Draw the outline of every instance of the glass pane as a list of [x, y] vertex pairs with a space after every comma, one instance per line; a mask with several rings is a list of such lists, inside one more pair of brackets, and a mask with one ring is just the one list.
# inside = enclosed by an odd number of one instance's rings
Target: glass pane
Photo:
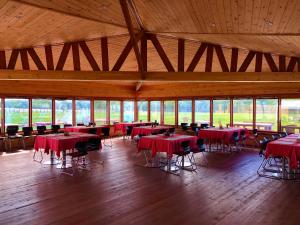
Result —
[[155, 120], [159, 123], [160, 123], [160, 119], [161, 113], [160, 115], [161, 106], [161, 102], [159, 101], [151, 101], [150, 104], [150, 121], [154, 122]]
[[192, 121], [192, 100], [181, 100], [179, 101], [178, 102], [178, 124], [180, 125], [182, 123], [186, 123], [190, 124]]
[[234, 126], [238, 127], [242, 127], [252, 129], [253, 127], [253, 100], [251, 99], [240, 99], [236, 100], [233, 100], [233, 122]]
[[210, 100], [195, 100], [195, 122], [198, 123], [203, 123], [210, 124]]
[[40, 125], [44, 125], [49, 129], [51, 128], [52, 120], [52, 100], [46, 99], [32, 99], [32, 124], [34, 129], [36, 129], [36, 127]]
[[214, 100], [213, 103], [213, 125], [215, 126], [219, 126], [220, 124], [224, 127], [225, 127], [230, 124], [230, 100]]
[[134, 101], [124, 101], [123, 104], [124, 112], [123, 117], [123, 121], [126, 122], [130, 122], [134, 121]]
[[85, 123], [83, 124], [88, 125], [90, 121], [91, 122], [90, 118], [90, 114], [91, 102], [88, 100], [77, 100], [75, 101], [76, 107], [76, 124], [79, 123]]
[[171, 125], [175, 125], [175, 101], [164, 101], [164, 124]]
[[281, 126], [282, 131], [286, 131], [290, 133], [299, 133], [300, 125], [300, 99], [282, 99], [281, 104], [281, 120], [282, 128]]
[[27, 99], [5, 99], [5, 124], [6, 126], [11, 125], [19, 125], [19, 127], [29, 126], [29, 100]]
[[55, 124], [60, 124], [61, 126], [64, 124], [72, 124], [72, 100], [55, 100]]
[[110, 101], [110, 124], [113, 124], [115, 122], [120, 122], [120, 101]]
[[146, 101], [138, 101], [138, 121], [148, 121], [148, 102]]
[[256, 102], [256, 125], [257, 129], [262, 130], [271, 130], [276, 131], [277, 129], [277, 118], [278, 100], [276, 99], [257, 99]]
[[107, 123], [106, 113], [107, 113], [106, 106], [107, 108], [107, 101], [103, 100], [95, 100], [94, 103], [94, 118], [96, 125], [102, 125]]

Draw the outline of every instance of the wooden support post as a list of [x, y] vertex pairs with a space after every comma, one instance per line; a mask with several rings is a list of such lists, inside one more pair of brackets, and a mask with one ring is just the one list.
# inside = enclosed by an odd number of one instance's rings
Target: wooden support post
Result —
[[278, 116], [277, 123], [277, 131], [280, 132], [281, 132], [281, 98], [278, 98], [278, 105], [277, 118]]
[[213, 112], [214, 108], [213, 107], [213, 98], [210, 98], [210, 126], [213, 126]]
[[48, 46], [45, 46], [45, 53], [47, 66], [47, 70], [54, 70], [54, 68], [53, 55], [52, 48], [49, 44]]
[[224, 54], [222, 49], [220, 45], [215, 45], [214, 47], [221, 66], [223, 72], [229, 72], [229, 70]]
[[7, 69], [12, 70], [16, 69], [15, 68], [15, 67], [17, 60], [20, 50], [16, 49], [13, 49], [11, 54], [10, 59], [8, 63]]
[[230, 127], [233, 127], [234, 123], [234, 117], [233, 112], [234, 114], [233, 109], [233, 100], [234, 99], [230, 98]]
[[279, 72], [286, 72], [286, 57], [282, 55], [279, 55]]
[[[93, 70], [94, 71], [100, 71], [100, 66], [99, 68], [98, 64], [95, 59], [90, 50], [85, 41], [80, 41], [79, 44], [85, 56]], [[103, 60], [103, 55], [102, 57]], [[103, 52], [101, 53], [103, 54]]]
[[253, 129], [257, 128], [256, 127], [256, 98], [253, 98]]
[[56, 114], [55, 116], [56, 107], [55, 102], [55, 98], [53, 98], [52, 101], [52, 124], [55, 124], [56, 122], [56, 117], [55, 119]]
[[164, 124], [164, 102], [162, 99], [160, 102], [161, 106], [160, 107], [160, 123], [163, 124]]
[[178, 127], [178, 99], [176, 99], [175, 102], [175, 126]]
[[29, 62], [28, 58], [27, 51], [26, 49], [21, 49], [20, 52], [21, 57], [22, 69], [25, 70], [30, 70], [29, 66]]
[[106, 103], [106, 122], [108, 125], [112, 125], [110, 123], [110, 100], [107, 100]]
[[149, 100], [146, 102], [148, 103], [147, 112], [147, 122], [151, 121], [151, 104]]
[[103, 71], [109, 71], [109, 65], [108, 48], [108, 42], [107, 37], [103, 37], [102, 39], [101, 37], [101, 49], [102, 59], [102, 63]]
[[56, 66], [56, 70], [63, 70], [63, 68], [65, 64], [66, 60], [70, 50], [71, 44], [69, 43], [64, 43], [61, 53]]
[[73, 65], [74, 71], [80, 71], [81, 69], [80, 62], [79, 47], [78, 43], [77, 42], [73, 42], [75, 43], [72, 43], [72, 49], [73, 61]]
[[38, 70], [46, 70], [46, 69], [39, 57], [36, 52], [33, 48], [28, 48], [27, 51], [28, 53], [31, 57], [33, 61], [37, 67]]
[[30, 98], [28, 99], [29, 103], [29, 122], [28, 126], [32, 127], [32, 114], [33, 116], [32, 109], [32, 98]]
[[120, 121], [123, 122], [124, 122], [124, 102], [122, 99], [120, 102]]
[[5, 134], [5, 98], [1, 98], [1, 133], [2, 135]]
[[94, 110], [95, 112], [94, 107], [94, 101], [93, 97], [90, 101], [91, 108], [90, 109], [90, 122], [95, 123]]
[[207, 47], [207, 44], [203, 43], [202, 42], [196, 53], [187, 69], [187, 72], [193, 72], [197, 65], [204, 52]]
[[231, 61], [230, 72], [237, 72], [238, 56], [238, 49], [236, 48], [232, 48]]
[[249, 66], [253, 59], [256, 54], [256, 52], [252, 51], [250, 51], [246, 57], [244, 61], [238, 71], [239, 72], [245, 72]]
[[5, 51], [2, 51], [1, 49], [0, 54], [0, 69], [6, 69], [6, 56]]
[[76, 101], [73, 97], [72, 102], [72, 122], [73, 126], [76, 126], [76, 122], [77, 124], [76, 119]]
[[205, 72], [211, 72], [212, 70], [213, 54], [213, 45], [209, 44], [208, 45], [207, 50], [207, 54], [205, 68]]
[[195, 99], [192, 99], [192, 123], [195, 123]]
[[262, 70], [262, 61], [263, 57], [262, 59], [262, 54], [261, 52], [257, 52], [256, 55], [255, 68], [255, 72], [261, 72]]
[[279, 70], [275, 63], [273, 58], [271, 54], [269, 53], [264, 53], [264, 56], [268, 64], [270, 69], [271, 69], [272, 72], [278, 72]]
[[184, 72], [185, 58], [185, 40], [183, 39], [178, 39], [178, 72]]

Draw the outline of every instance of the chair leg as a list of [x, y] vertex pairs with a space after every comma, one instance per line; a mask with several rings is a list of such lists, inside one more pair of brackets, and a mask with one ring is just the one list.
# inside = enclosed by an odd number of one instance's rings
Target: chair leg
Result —
[[41, 156], [41, 160], [36, 160], [35, 156], [36, 156], [37, 151], [34, 151], [33, 160], [34, 161], [41, 163], [43, 160], [43, 155], [41, 151], [40, 152]]

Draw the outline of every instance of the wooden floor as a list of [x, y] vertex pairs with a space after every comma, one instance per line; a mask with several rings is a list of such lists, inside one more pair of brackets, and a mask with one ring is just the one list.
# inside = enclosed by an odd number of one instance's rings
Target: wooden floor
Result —
[[274, 180], [257, 177], [256, 170], [261, 160], [256, 152], [248, 150], [240, 153], [228, 154], [208, 153], [209, 167], [200, 167], [197, 173], [186, 171], [179, 176], [167, 174], [157, 169], [144, 168], [135, 165], [137, 161], [141, 162], [142, 157], [135, 155], [136, 148], [128, 141], [124, 143], [122, 139], [115, 139], [113, 142], [114, 148], [105, 148], [100, 152], [92, 152], [89, 157], [94, 161], [105, 160], [104, 166], [97, 164], [92, 164], [92, 171], [80, 171], [73, 177], [62, 174], [56, 169], [32, 161], [33, 151], [25, 151], [18, 154], [4, 155], [0, 156], [0, 224], [40, 224], [116, 224], [157, 225], [161, 224], [214, 225], [260, 225], [279, 225], [300, 224], [300, 182]]

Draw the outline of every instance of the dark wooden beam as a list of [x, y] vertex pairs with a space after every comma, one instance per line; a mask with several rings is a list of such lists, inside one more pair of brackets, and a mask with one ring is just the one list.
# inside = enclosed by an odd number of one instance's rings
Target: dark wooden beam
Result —
[[261, 52], [257, 52], [256, 55], [255, 68], [255, 72], [261, 72], [262, 70], [262, 66], [263, 54]]
[[207, 50], [207, 54], [205, 68], [205, 72], [211, 72], [212, 70], [213, 54], [213, 45], [209, 44], [208, 43]]
[[20, 52], [21, 58], [22, 68], [23, 70], [27, 70], [31, 69], [29, 67], [29, 63], [27, 51], [26, 49], [21, 49]]
[[157, 35], [149, 34], [149, 38], [152, 42], [160, 57], [166, 68], [169, 72], [175, 72], [175, 70], [170, 61], [163, 48], [157, 38], [156, 36]]
[[11, 54], [10, 59], [8, 64], [7, 69], [11, 70], [15, 69], [16, 62], [19, 54], [20, 50], [16, 49], [13, 49]]
[[246, 57], [244, 61], [238, 71], [239, 72], [245, 72], [249, 66], [253, 59], [256, 53], [257, 52], [251, 51], [250, 51]]
[[235, 48], [232, 48], [231, 59], [230, 72], [237, 72], [238, 56], [239, 49]]
[[[126, 45], [116, 62], [112, 69], [112, 71], [119, 71], [122, 66], [124, 62], [128, 56], [133, 46], [132, 47], [132, 43], [131, 40], [129, 40]], [[140, 40], [140, 39], [143, 34], [141, 31], [140, 33], [136, 35], [136, 39], [137, 41]]]
[[201, 43], [201, 44], [198, 49], [190, 64], [187, 69], [187, 72], [193, 72], [197, 65], [204, 52], [207, 47], [207, 44], [205, 43]]
[[6, 69], [6, 56], [5, 51], [0, 51], [0, 69]]
[[30, 56], [37, 67], [38, 70], [46, 70], [46, 69], [39, 57], [36, 52], [33, 48], [28, 48], [27, 51]]
[[147, 35], [144, 33], [141, 38], [141, 54], [143, 66], [144, 70], [147, 71], [147, 60], [148, 62], [147, 57]]
[[273, 58], [271, 54], [269, 53], [264, 53], [264, 56], [272, 72], [277, 72], [279, 71], [277, 65], [276, 67], [276, 63], [275, 63]]
[[279, 72], [286, 72], [286, 57], [282, 55], [279, 55]]
[[64, 43], [61, 53], [56, 66], [56, 70], [63, 70], [63, 68], [65, 64], [66, 60], [70, 50], [71, 44], [72, 43]]
[[144, 71], [142, 60], [138, 45], [138, 41], [136, 38], [134, 29], [130, 15], [128, 7], [127, 2], [126, 0], [119, 0], [123, 14], [125, 19], [130, 36], [130, 39], [135, 53], [138, 66], [140, 72], [143, 73]]
[[52, 46], [48, 45], [46, 46], [45, 47], [45, 53], [47, 66], [47, 70], [54, 70], [53, 54], [52, 50]]
[[101, 51], [102, 61], [102, 65], [103, 71], [109, 71], [109, 65], [108, 48], [108, 44], [107, 37], [103, 37], [102, 39], [101, 37]]
[[297, 57], [292, 57], [291, 56], [290, 61], [287, 67], [287, 72], [293, 72], [295, 68], [297, 62], [299, 65], [299, 58]]
[[184, 69], [185, 65], [185, 40], [183, 39], [178, 39], [178, 72], [183, 72], [185, 68]]
[[73, 65], [74, 71], [79, 71], [81, 70], [80, 61], [79, 49], [79, 45], [78, 42], [75, 42], [71, 44], [72, 46], [72, 51], [73, 61]]
[[95, 59], [90, 50], [85, 41], [80, 41], [79, 44], [84, 54], [93, 70], [94, 71], [100, 71], [100, 68], [97, 63]]
[[222, 49], [220, 45], [215, 45], [214, 47], [218, 58], [219, 60], [219, 62], [223, 72], [229, 72], [228, 64], [227, 63]]

